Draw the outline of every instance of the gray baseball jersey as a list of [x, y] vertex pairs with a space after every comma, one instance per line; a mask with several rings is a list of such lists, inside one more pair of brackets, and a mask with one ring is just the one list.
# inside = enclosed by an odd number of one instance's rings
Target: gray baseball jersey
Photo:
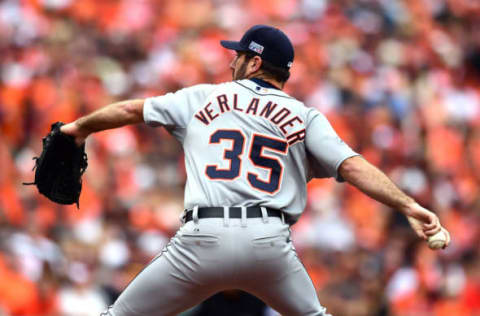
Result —
[[317, 109], [307, 107], [299, 101], [280, 90], [266, 87], [265, 82], [246, 79], [220, 84], [203, 84], [194, 86], [161, 96], [147, 99], [144, 105], [144, 119], [147, 124], [154, 126], [164, 125], [183, 145], [187, 178], [185, 193], [185, 208], [216, 206], [245, 206], [260, 205], [282, 210], [290, 215], [293, 220], [297, 220], [306, 205], [306, 184], [311, 177], [334, 177], [341, 181], [336, 169], [344, 160], [357, 154], [339, 138], [325, 117]]
[[[144, 119], [147, 124], [165, 127], [184, 145], [187, 179], [185, 194], [185, 208], [190, 209], [191, 221], [187, 219], [160, 254], [129, 284], [116, 301], [103, 315], [114, 316], [173, 316], [220, 291], [228, 289], [241, 289], [258, 297], [283, 315], [294, 316], [329, 316], [320, 304], [314, 287], [291, 242], [289, 226], [284, 217], [269, 215], [266, 208], [284, 211], [292, 222], [300, 216], [306, 203], [306, 182], [312, 177], [335, 177], [341, 181], [337, 170], [342, 161], [356, 154], [340, 139], [322, 114], [258, 79], [250, 79], [212, 85], [199, 85], [161, 96], [147, 99], [144, 103]], [[199, 208], [223, 206], [223, 218], [202, 216]], [[262, 217], [247, 216], [248, 206], [261, 209]], [[241, 218], [229, 215], [240, 205], [242, 213]]]

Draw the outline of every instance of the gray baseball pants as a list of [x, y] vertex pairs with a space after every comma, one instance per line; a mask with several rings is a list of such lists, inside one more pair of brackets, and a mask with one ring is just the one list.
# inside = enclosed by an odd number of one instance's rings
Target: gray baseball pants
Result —
[[112, 306], [101, 315], [110, 316], [164, 316], [175, 315], [201, 302], [220, 291], [230, 289], [239, 289], [255, 295], [281, 314], [288, 316], [329, 316], [320, 304], [313, 284], [297, 255], [290, 239], [289, 225], [285, 224], [281, 218], [275, 217], [251, 218], [205, 218], [199, 219], [194, 215], [193, 220], [183, 224], [161, 253], [154, 258], [134, 279], [126, 288]]

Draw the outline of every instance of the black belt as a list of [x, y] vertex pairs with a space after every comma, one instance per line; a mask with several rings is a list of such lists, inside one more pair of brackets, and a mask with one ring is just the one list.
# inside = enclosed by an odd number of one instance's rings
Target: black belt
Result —
[[[224, 207], [202, 207], [198, 209], [198, 218], [224, 218]], [[246, 207], [246, 218], [258, 218], [262, 217], [261, 207]], [[242, 216], [241, 207], [229, 207], [229, 218], [241, 218]], [[282, 217], [282, 212], [279, 210], [270, 208], [266, 208], [267, 214], [270, 217]], [[185, 223], [193, 219], [193, 210], [187, 210], [184, 216], [184, 221]]]

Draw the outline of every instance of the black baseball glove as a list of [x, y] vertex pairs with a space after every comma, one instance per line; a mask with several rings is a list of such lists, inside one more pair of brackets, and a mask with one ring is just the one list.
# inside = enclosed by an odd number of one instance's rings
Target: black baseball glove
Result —
[[79, 198], [82, 187], [82, 176], [88, 165], [85, 150], [85, 144], [78, 146], [75, 142], [74, 137], [61, 132], [60, 127], [65, 124], [61, 122], [57, 122], [51, 125], [51, 131], [42, 139], [43, 143], [43, 151], [39, 157], [34, 157], [35, 163], [35, 179], [33, 183], [23, 183], [27, 185], [33, 184], [37, 186], [39, 192], [44, 195], [52, 201], [62, 204], [71, 204], [76, 203], [79, 208]]

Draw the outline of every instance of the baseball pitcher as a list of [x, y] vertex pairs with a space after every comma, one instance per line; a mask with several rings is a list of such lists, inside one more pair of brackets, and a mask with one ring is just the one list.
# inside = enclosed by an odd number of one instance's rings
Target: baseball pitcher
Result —
[[181, 227], [162, 252], [153, 259], [133, 280], [110, 308], [101, 315], [132, 316], [175, 315], [201, 302], [219, 291], [230, 289], [240, 289], [255, 295], [283, 315], [327, 315], [317, 297], [314, 287], [291, 242], [289, 227], [299, 219], [306, 204], [306, 183], [312, 178], [332, 177], [339, 181], [347, 181], [371, 197], [402, 212], [409, 220], [416, 234], [424, 240], [440, 232], [448, 237], [442, 246], [449, 245], [448, 232], [440, 225], [438, 217], [398, 189], [386, 175], [366, 161], [339, 138], [323, 114], [281, 91], [289, 77], [294, 58], [294, 49], [288, 37], [280, 30], [270, 26], [256, 25], [248, 30], [239, 41], [221, 41], [222, 46], [235, 51], [236, 55], [230, 65], [234, 81], [218, 84], [199, 84], [166, 95], [111, 104], [60, 128], [61, 132], [73, 136], [77, 144], [82, 145], [89, 134], [100, 131], [143, 122], [153, 127], [163, 126], [183, 145], [187, 178], [185, 190], [185, 207]]

